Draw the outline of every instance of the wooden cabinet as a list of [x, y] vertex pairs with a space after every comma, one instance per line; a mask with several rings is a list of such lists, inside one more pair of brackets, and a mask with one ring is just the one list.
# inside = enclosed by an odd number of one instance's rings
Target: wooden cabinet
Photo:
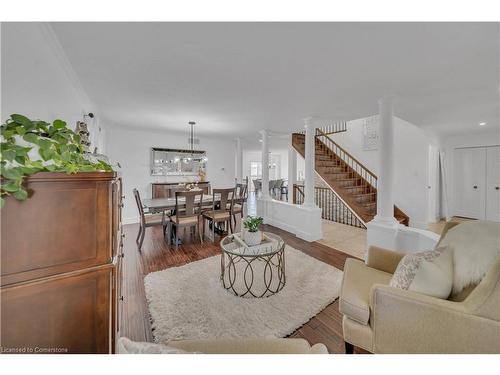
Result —
[[[175, 197], [175, 191], [179, 190], [181, 186], [179, 182], [173, 183], [152, 183], [152, 198], [168, 198]], [[209, 182], [201, 182], [197, 184], [199, 188], [202, 189], [204, 194], [210, 194], [210, 186]]]
[[120, 310], [122, 245], [121, 212], [122, 199], [121, 180], [114, 172], [95, 172], [72, 174], [43, 172], [27, 178], [27, 186], [30, 192], [28, 200], [21, 202], [9, 197], [1, 211], [1, 273], [0, 277], [1, 293], [1, 345], [3, 349], [20, 348], [30, 351], [48, 351], [76, 353], [109, 353], [114, 351], [115, 338], [118, 328], [118, 315]]

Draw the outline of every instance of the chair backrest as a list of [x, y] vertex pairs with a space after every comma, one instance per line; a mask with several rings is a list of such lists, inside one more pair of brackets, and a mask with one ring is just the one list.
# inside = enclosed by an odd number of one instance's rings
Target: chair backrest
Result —
[[183, 186], [173, 186], [167, 191], [169, 192], [168, 197], [168, 198], [175, 197], [177, 192], [182, 192], [187, 191], [185, 187]]
[[[175, 204], [176, 218], [177, 223], [179, 218], [180, 217], [191, 217], [200, 215], [203, 199], [203, 193], [202, 189], [197, 191], [175, 191], [175, 198], [176, 202]], [[181, 203], [186, 207], [180, 210], [179, 203], [179, 199], [184, 197], [184, 202]]]
[[279, 179], [277, 180], [276, 180], [275, 184], [275, 188], [279, 188], [280, 189], [282, 188], [284, 183], [284, 179]]
[[[234, 202], [235, 192], [235, 188], [215, 189], [212, 190], [212, 198], [213, 196], [212, 205], [212, 211], [232, 211]], [[220, 204], [217, 209], [218, 201]]]
[[237, 183], [235, 189], [235, 195], [239, 200], [246, 199], [247, 197], [248, 185], [246, 184], [241, 183]]
[[145, 219], [144, 218], [144, 209], [141, 200], [140, 195], [137, 189], [135, 188], [134, 187], [133, 192], [135, 198], [139, 213], [140, 217], [141, 223], [144, 223]]
[[255, 190], [257, 190], [261, 189], [261, 184], [262, 184], [261, 180], [257, 179], [253, 180], [253, 182]]

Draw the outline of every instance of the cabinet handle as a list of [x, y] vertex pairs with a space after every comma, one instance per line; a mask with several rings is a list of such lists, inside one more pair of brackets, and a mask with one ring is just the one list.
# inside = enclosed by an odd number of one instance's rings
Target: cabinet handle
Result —
[[497, 187], [496, 185], [495, 190], [500, 190], [500, 187], [498, 185]]
[[120, 301], [124, 301], [124, 296], [120, 296], [119, 299]]
[[122, 253], [118, 255], [119, 257], [123, 259], [124, 257], [124, 253]]
[[125, 195], [122, 195], [121, 198], [124, 199], [125, 199]]
[[477, 189], [477, 185], [476, 185], [472, 187], [475, 189]]
[[122, 233], [121, 236], [123, 238], [125, 238], [125, 233]]

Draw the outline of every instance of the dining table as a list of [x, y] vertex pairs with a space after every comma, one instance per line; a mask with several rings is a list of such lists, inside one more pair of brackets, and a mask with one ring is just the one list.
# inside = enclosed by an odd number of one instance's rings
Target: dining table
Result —
[[[170, 198], [157, 198], [143, 199], [142, 202], [143, 207], [150, 213], [158, 213], [168, 211], [174, 211], [176, 207], [176, 200], [175, 196]], [[211, 209], [212, 207], [214, 198], [213, 195], [203, 195], [202, 202], [202, 208], [207, 209]], [[168, 225], [165, 233], [165, 239], [169, 244], [172, 239], [173, 234], [171, 229], [171, 225]], [[240, 204], [246, 201], [246, 197], [238, 196], [234, 195], [234, 204]], [[178, 201], [178, 208], [180, 209], [185, 208], [185, 198], [179, 196]], [[220, 203], [220, 196], [215, 195], [215, 204]], [[181, 240], [179, 238], [178, 241], [177, 245], [181, 244]], [[200, 202], [198, 198], [195, 202], [196, 203]]]
[[[176, 206], [176, 200], [175, 196], [170, 198], [159, 198], [143, 199], [142, 202], [143, 206], [148, 212], [152, 213], [156, 213], [165, 211], [174, 210]], [[203, 195], [202, 206], [207, 208], [211, 207], [213, 200], [214, 199], [212, 195]], [[246, 197], [234, 196], [234, 204], [239, 204], [246, 201]], [[185, 198], [178, 198], [179, 208], [185, 208]], [[220, 197], [215, 196], [215, 204], [220, 203]], [[199, 199], [194, 202], [199, 203]]]

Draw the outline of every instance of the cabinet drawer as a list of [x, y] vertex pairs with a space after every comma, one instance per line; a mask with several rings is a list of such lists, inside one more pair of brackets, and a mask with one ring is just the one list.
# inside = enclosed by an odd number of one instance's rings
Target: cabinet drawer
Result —
[[14, 348], [25, 348], [35, 353], [39, 348], [56, 350], [61, 353], [109, 353], [112, 347], [111, 342], [111, 315], [113, 283], [113, 265], [99, 267], [86, 271], [80, 271], [7, 287], [1, 288], [1, 328], [2, 334], [1, 345], [4, 350]]
[[8, 197], [1, 211], [1, 250], [1, 285], [6, 285], [108, 263], [111, 261], [112, 253], [112, 199], [112, 173], [100, 173], [93, 179], [86, 176], [78, 179], [78, 175], [68, 175], [60, 173], [53, 177], [42, 178], [30, 177], [26, 185], [33, 195], [21, 203], [12, 197]]

